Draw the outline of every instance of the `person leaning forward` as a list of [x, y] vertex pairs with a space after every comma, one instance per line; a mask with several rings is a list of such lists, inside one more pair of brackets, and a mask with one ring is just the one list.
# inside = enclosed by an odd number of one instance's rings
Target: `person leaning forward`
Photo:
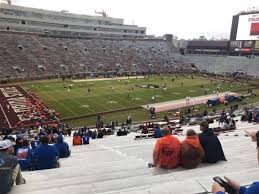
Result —
[[4, 194], [10, 191], [14, 184], [18, 185], [23, 184], [27, 181], [22, 177], [20, 165], [19, 165], [18, 161], [15, 156], [13, 156], [14, 149], [13, 146], [14, 145], [9, 139], [5, 139], [7, 140], [0, 141], [0, 189], [0, 194]]

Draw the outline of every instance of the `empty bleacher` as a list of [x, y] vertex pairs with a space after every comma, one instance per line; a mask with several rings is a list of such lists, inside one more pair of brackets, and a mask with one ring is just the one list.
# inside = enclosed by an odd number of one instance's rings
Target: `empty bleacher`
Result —
[[239, 69], [240, 70], [244, 70], [249, 75], [258, 76], [259, 74], [259, 58], [258, 56], [250, 57], [251, 58], [244, 56], [229, 56], [205, 55], [189, 54], [185, 56], [183, 56], [183, 58], [186, 62], [190, 62], [195, 64], [200, 70], [207, 70], [208, 72], [219, 73], [228, 72], [232, 73]]
[[[177, 59], [172, 52], [172, 44], [165, 40], [116, 40], [94, 39], [75, 39], [47, 37], [41, 37], [37, 35], [29, 34], [5, 33], [1, 33], [0, 39], [1, 43], [0, 48], [0, 65], [1, 69], [0, 78], [11, 77], [35, 77], [47, 75], [76, 74], [90, 72], [166, 72], [174, 70], [176, 63], [183, 63]], [[24, 71], [18, 71], [13, 68], [13, 66], [18, 67]], [[81, 68], [83, 64], [85, 68]]]

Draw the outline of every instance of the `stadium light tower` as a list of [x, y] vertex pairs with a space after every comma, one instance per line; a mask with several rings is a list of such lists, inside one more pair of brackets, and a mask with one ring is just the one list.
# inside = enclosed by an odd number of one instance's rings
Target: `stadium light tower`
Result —
[[95, 13], [103, 16], [104, 17], [108, 17], [107, 11], [106, 13], [104, 10], [100, 11], [95, 10]]

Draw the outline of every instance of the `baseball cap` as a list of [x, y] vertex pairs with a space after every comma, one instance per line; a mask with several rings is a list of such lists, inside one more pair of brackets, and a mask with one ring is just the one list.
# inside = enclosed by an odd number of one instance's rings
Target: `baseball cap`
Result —
[[0, 141], [0, 150], [4, 150], [11, 147], [15, 145], [16, 144], [12, 142], [8, 139], [5, 139], [7, 140]]

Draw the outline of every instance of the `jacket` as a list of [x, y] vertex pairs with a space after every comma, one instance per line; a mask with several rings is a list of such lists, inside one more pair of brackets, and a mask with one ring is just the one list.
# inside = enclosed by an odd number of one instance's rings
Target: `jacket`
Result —
[[160, 128], [156, 128], [154, 132], [154, 138], [161, 138], [163, 136]]
[[36, 149], [34, 154], [35, 162], [35, 168], [38, 170], [49, 169], [53, 168], [57, 168], [58, 164], [58, 158], [59, 154], [55, 146], [50, 145], [46, 144], [40, 144]]
[[[239, 194], [258, 194], [259, 192], [259, 182], [255, 182], [248, 188], [241, 186], [239, 192]], [[224, 194], [224, 193], [220, 191], [220, 192], [215, 193], [217, 194]]]
[[170, 135], [167, 135], [157, 140], [154, 150], [153, 155], [154, 165], [157, 167], [169, 169], [172, 169], [177, 167], [179, 163], [180, 159], [180, 150], [181, 144], [179, 140], [175, 137]]
[[10, 155], [5, 153], [1, 153], [0, 151], [0, 184], [1, 182], [0, 190], [0, 194], [2, 194], [6, 193], [10, 191], [14, 183], [13, 176], [13, 172], [14, 168], [18, 165], [18, 161], [15, 156]]
[[55, 143], [55, 146], [59, 154], [59, 158], [66, 158], [70, 156], [70, 152], [68, 144], [65, 142], [64, 141], [62, 135], [59, 135], [57, 138], [57, 143]]
[[215, 136], [212, 130], [213, 129], [207, 128], [199, 135], [199, 140], [202, 147], [204, 151], [205, 155], [204, 160], [203, 158], [203, 163], [215, 163], [219, 161], [226, 161], [226, 159], [220, 142], [217, 136]]
[[196, 168], [202, 161], [205, 155], [202, 147], [200, 144], [198, 136], [187, 136], [185, 140], [181, 142], [181, 150], [180, 154], [181, 162], [182, 167], [185, 168], [189, 169]]
[[29, 147], [21, 147], [23, 148], [18, 148], [16, 154], [16, 156], [21, 167], [21, 170], [25, 171], [26, 170], [30, 170], [32, 166], [33, 156], [33, 150]]
[[73, 146], [78, 145], [82, 145], [82, 141], [81, 136], [74, 136], [73, 139]]

